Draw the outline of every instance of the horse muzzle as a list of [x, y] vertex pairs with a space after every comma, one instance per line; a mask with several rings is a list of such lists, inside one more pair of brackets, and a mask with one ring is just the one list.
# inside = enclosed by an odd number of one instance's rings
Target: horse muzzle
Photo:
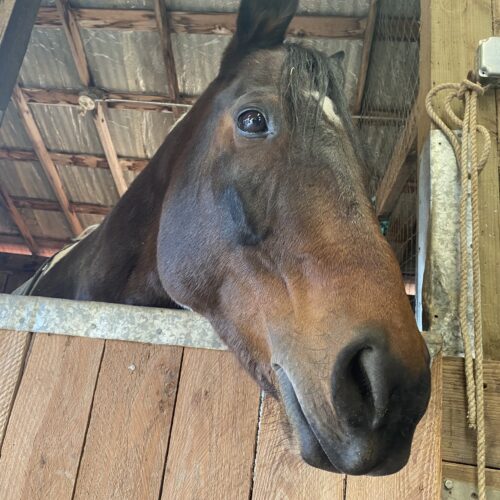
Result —
[[301, 455], [305, 462], [320, 469], [354, 475], [385, 475], [397, 472], [407, 463], [410, 454], [412, 438], [417, 424], [425, 412], [430, 394], [430, 369], [424, 358], [422, 369], [416, 373], [394, 357], [384, 345], [383, 339], [372, 336], [363, 336], [343, 349], [336, 358], [329, 380], [313, 380], [313, 369], [308, 369], [304, 377], [304, 363], [290, 362], [289, 356], [283, 365], [275, 363], [273, 367], [278, 377], [280, 392], [287, 415], [299, 443]]

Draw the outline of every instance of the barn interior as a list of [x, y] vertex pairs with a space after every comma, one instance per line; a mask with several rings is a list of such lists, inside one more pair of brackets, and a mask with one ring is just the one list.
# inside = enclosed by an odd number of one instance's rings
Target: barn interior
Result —
[[[184, 114], [217, 73], [220, 59], [234, 29], [238, 0], [148, 0], [76, 0], [60, 2], [43, 0], [15, 88], [0, 129], [0, 292], [10, 292], [34, 272], [44, 258], [53, 254], [89, 225], [100, 223], [164, 140], [175, 120]], [[373, 0], [303, 0], [288, 33], [289, 38], [330, 53], [345, 50], [345, 90], [355, 122], [366, 147], [366, 158], [372, 170], [373, 198], [382, 227], [401, 264], [409, 295], [414, 295], [416, 248], [416, 126], [413, 108], [418, 91], [419, 1]]]
[[[214, 345], [167, 341], [162, 345], [118, 340], [96, 334], [118, 318], [130, 328], [157, 337], [167, 321], [175, 337], [177, 314], [184, 314], [180, 328], [190, 340], [200, 327], [189, 312], [95, 303], [6, 296], [34, 273], [41, 263], [89, 226], [100, 223], [152, 157], [177, 119], [186, 113], [216, 74], [220, 58], [234, 31], [239, 0], [42, 0], [16, 85], [0, 125], [0, 498], [337, 498], [352, 500], [371, 498], [447, 499], [478, 498], [476, 434], [469, 426], [463, 359], [445, 349], [433, 359], [433, 399], [418, 431], [409, 467], [387, 478], [334, 476], [314, 469], [290, 456], [279, 421], [279, 411], [274, 399], [264, 396], [228, 352], [221, 352], [214, 333]], [[500, 5], [491, 0], [300, 0], [300, 8], [289, 29], [288, 38], [331, 53], [345, 51], [346, 93], [372, 175], [371, 195], [381, 228], [398, 258], [410, 300], [419, 300], [422, 271], [417, 263], [419, 229], [417, 189], [425, 192], [416, 165], [425, 155], [421, 144], [432, 136], [418, 100], [436, 83], [461, 80], [471, 67], [478, 39], [500, 33]], [[498, 318], [500, 232], [493, 227], [498, 221], [498, 157], [494, 151], [482, 178], [481, 233], [484, 342], [484, 403], [486, 419], [486, 482], [490, 499], [500, 492], [500, 380]], [[433, 322], [459, 338], [458, 327], [439, 315], [455, 306], [448, 293], [453, 287], [440, 276], [433, 285], [442, 300]], [[492, 136], [500, 132], [500, 94], [485, 97], [480, 111]], [[435, 236], [449, 242], [446, 220]]]

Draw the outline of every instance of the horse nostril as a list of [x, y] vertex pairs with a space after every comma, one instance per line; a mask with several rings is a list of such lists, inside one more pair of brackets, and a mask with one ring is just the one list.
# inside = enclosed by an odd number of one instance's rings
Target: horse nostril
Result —
[[389, 411], [389, 402], [393, 384], [390, 381], [394, 378], [387, 373], [388, 364], [386, 359], [387, 355], [385, 349], [365, 345], [354, 353], [351, 351], [349, 357], [335, 367], [332, 385], [334, 403], [340, 416], [344, 418], [349, 425], [367, 427], [373, 430], [380, 428], [385, 424]]
[[350, 376], [354, 384], [357, 391], [357, 394], [367, 409], [373, 409], [374, 405], [371, 383], [366, 370], [363, 359], [366, 349], [363, 349], [353, 357], [348, 367], [350, 374]]

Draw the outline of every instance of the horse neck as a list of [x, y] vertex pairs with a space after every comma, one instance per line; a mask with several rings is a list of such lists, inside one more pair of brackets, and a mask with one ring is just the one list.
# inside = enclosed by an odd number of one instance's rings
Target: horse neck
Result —
[[81, 300], [89, 300], [168, 307], [172, 305], [159, 280], [156, 263], [156, 244], [161, 206], [169, 181], [169, 157], [167, 144], [165, 143], [145, 169], [135, 180], [108, 216], [98, 228], [82, 240], [75, 246], [45, 274], [33, 291], [33, 295], [38, 295]]

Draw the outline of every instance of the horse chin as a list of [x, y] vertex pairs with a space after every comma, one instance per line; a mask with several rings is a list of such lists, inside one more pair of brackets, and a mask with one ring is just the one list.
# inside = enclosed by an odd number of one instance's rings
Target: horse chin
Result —
[[[321, 436], [317, 434], [316, 426], [314, 422], [308, 420], [299, 402], [289, 378], [281, 367], [275, 365], [275, 370], [279, 383], [281, 397], [289, 422], [300, 445], [300, 455], [307, 464], [316, 468], [335, 473], [345, 473], [351, 475], [382, 476], [395, 473], [405, 466], [409, 457], [411, 439], [390, 450], [385, 459], [379, 460], [354, 460], [350, 463], [345, 460], [348, 456], [353, 454], [353, 450], [349, 450], [350, 446], [339, 446], [339, 450], [335, 450], [330, 444], [327, 452], [321, 443]], [[372, 444], [369, 439], [366, 445], [369, 449]], [[340, 459], [341, 455], [345, 455], [345, 459]], [[352, 441], [357, 441], [353, 437]]]

